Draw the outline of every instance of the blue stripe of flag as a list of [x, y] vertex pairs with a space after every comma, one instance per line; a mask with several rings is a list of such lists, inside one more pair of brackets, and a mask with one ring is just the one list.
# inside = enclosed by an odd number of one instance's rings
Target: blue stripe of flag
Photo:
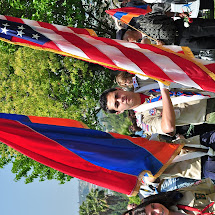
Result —
[[129, 14], [126, 12], [116, 12], [113, 16], [120, 20], [122, 17], [123, 16]]

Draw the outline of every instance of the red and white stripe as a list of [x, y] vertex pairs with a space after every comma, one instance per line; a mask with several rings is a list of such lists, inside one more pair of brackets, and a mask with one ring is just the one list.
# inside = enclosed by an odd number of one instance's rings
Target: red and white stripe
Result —
[[13, 21], [27, 24], [34, 29], [48, 38], [52, 41], [52, 45], [48, 44], [43, 45], [44, 48], [51, 48], [55, 51], [61, 51], [74, 57], [91, 62], [97, 63], [104, 66], [114, 69], [126, 70], [132, 73], [148, 76], [163, 80], [182, 84], [191, 87], [208, 91], [215, 92], [215, 63], [200, 62], [195, 59], [183, 54], [182, 48], [177, 46], [164, 46], [164, 48], [160, 48], [159, 46], [143, 44], [127, 43], [129, 42], [98, 37], [89, 36], [88, 30], [62, 26], [29, 20], [5, 16], [0, 16], [1, 19]]

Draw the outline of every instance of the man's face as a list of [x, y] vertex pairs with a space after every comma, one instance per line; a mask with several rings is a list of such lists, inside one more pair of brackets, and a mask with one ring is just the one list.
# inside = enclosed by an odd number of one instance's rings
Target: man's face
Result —
[[128, 110], [133, 108], [133, 107], [138, 105], [137, 95], [134, 95], [137, 93], [126, 91], [121, 90], [123, 89], [116, 89], [118, 90], [108, 93], [107, 98], [107, 107], [109, 110], [113, 110], [117, 111], [117, 114], [121, 113], [125, 110]]
[[127, 30], [123, 37], [123, 40], [125, 40], [129, 42], [136, 42], [142, 37], [137, 34], [136, 33], [135, 31], [128, 29], [130, 30]]

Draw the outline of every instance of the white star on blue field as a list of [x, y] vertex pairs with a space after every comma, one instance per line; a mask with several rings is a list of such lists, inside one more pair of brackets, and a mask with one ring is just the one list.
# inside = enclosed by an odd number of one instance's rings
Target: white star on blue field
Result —
[[23, 39], [27, 41], [33, 42], [42, 45], [46, 44], [45, 43], [50, 41], [50, 39], [49, 39], [35, 30], [31, 27], [25, 24], [21, 24], [16, 22], [12, 22], [7, 20], [0, 20], [0, 37], [4, 38], [8, 40], [12, 40], [12, 37], [17, 37]]

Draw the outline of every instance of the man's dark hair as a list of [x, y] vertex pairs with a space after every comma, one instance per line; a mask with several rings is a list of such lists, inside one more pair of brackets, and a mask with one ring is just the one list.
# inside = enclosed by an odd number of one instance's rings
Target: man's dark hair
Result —
[[116, 39], [123, 40], [123, 38], [128, 29], [123, 29], [125, 28], [118, 30], [116, 33]]
[[105, 112], [110, 113], [115, 113], [118, 111], [113, 110], [109, 110], [107, 107], [107, 96], [109, 93], [118, 90], [115, 88], [112, 88], [105, 90], [101, 95], [99, 100], [100, 106]]

